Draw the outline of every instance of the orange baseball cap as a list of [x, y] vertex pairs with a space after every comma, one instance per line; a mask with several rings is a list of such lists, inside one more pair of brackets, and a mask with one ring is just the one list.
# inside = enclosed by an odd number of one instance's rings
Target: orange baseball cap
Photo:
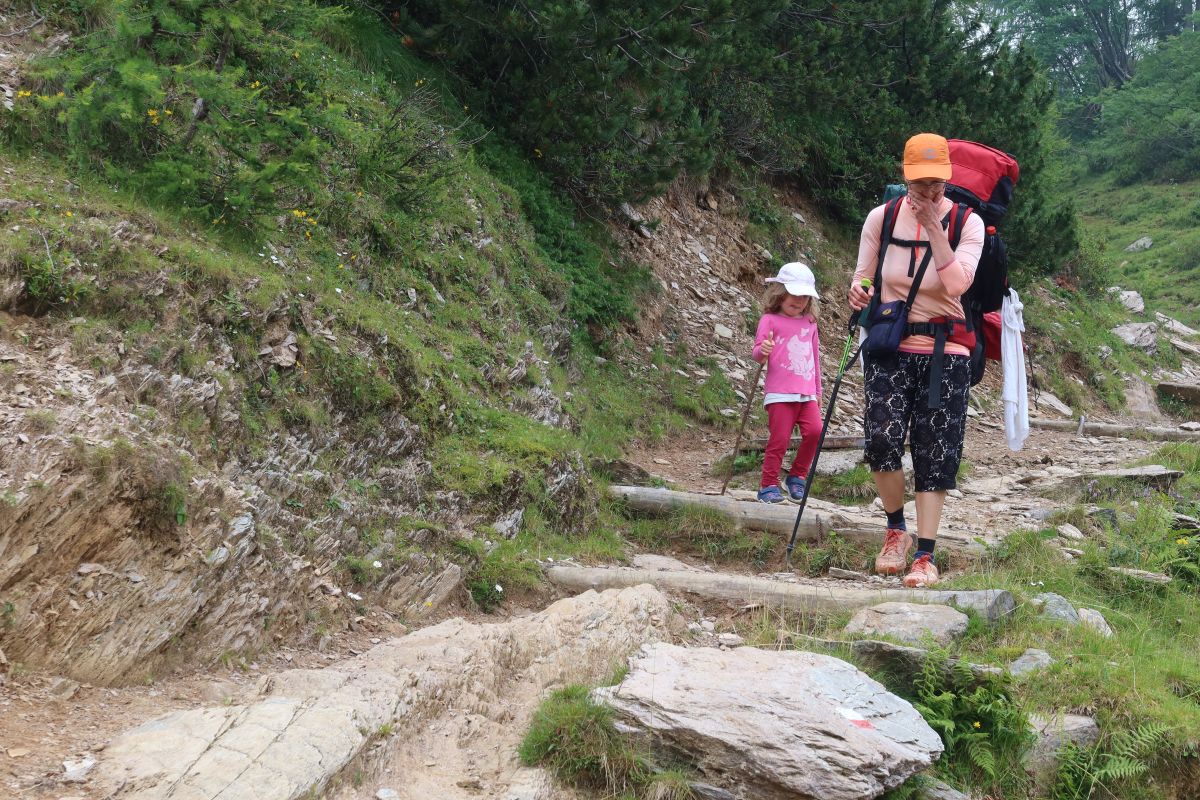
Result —
[[936, 179], [946, 181], [951, 178], [952, 170], [947, 140], [942, 136], [931, 133], [920, 133], [913, 136], [906, 142], [903, 158], [904, 180]]

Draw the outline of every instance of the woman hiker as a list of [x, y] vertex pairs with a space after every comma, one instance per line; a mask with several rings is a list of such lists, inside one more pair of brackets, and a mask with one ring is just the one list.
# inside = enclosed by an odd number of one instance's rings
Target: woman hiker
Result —
[[[984, 242], [984, 224], [972, 213], [961, 226], [957, 248], [952, 248], [947, 226], [954, 204], [944, 196], [945, 182], [952, 176], [948, 143], [940, 134], [920, 133], [907, 140], [902, 168], [909, 193], [893, 208], [894, 224], [890, 237], [883, 232], [886, 205], [872, 209], [863, 225], [856, 269], [848, 300], [855, 311], [867, 307], [878, 287], [881, 304], [908, 300], [916, 276], [921, 278], [908, 306], [908, 323], [895, 352], [874, 352], [864, 356], [865, 415], [865, 454], [887, 517], [883, 546], [874, 565], [880, 574], [899, 574], [908, 566], [908, 554], [914, 543], [905, 519], [905, 479], [901, 461], [906, 436], [909, 440], [915, 476], [916, 524], [916, 553], [904, 583], [908, 587], [928, 586], [938, 580], [933, 554], [947, 490], [954, 489], [963, 447], [970, 374], [969, 347], [954, 340], [966, 338], [961, 296], [971, 284]], [[865, 289], [859, 283], [867, 277], [876, 284]], [[881, 255], [880, 242], [886, 238], [889, 244]]]

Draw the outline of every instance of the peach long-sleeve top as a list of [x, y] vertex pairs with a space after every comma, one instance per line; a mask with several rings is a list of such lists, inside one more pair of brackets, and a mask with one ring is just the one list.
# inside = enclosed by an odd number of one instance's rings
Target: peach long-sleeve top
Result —
[[[983, 246], [985, 231], [983, 223], [977, 214], [968, 215], [953, 260], [944, 264], [931, 263], [925, 273], [909, 314], [909, 322], [924, 322], [937, 317], [962, 319], [964, 315], [960, 297], [972, 284]], [[883, 303], [906, 299], [915, 275], [909, 276], [910, 248], [892, 245], [885, 255], [882, 276], [883, 286], [881, 299]], [[865, 277], [874, 281], [885, 206], [881, 205], [870, 211], [862, 228], [854, 283], [858, 284]], [[906, 199], [898, 212], [893, 239], [928, 242], [928, 233], [920, 227]], [[900, 345], [900, 351], [929, 354], [934, 351], [934, 339], [927, 336], [909, 336]], [[944, 352], [964, 355], [970, 355], [965, 347], [947, 341]], [[938, 216], [943, 218], [953, 206], [953, 202], [943, 197]], [[918, 267], [925, 255], [928, 245], [918, 247], [915, 255]]]

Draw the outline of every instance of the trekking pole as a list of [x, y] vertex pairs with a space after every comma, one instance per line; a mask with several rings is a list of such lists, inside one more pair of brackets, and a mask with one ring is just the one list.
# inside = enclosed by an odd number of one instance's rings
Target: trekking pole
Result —
[[[810, 466], [803, 494], [790, 538], [786, 548], [785, 563], [786, 569], [791, 570], [791, 559], [799, 527], [816, 474], [817, 465], [821, 452], [840, 386], [848, 365], [857, 358], [861, 349], [861, 345], [851, 353], [856, 335], [856, 328], [866, 323], [870, 303], [856, 316], [852, 314], [849, 323], [849, 334], [845, 343], [837, 375], [834, 382], [824, 418], [817, 447]], [[872, 286], [872, 280], [864, 278], [860, 284], [865, 291]]]
[[724, 495], [733, 475], [735, 469], [736, 459], [739, 455], [740, 443], [742, 439], [756, 392], [759, 380], [765, 365], [765, 360], [760, 362], [755, 372], [746, 406], [742, 417], [740, 430], [736, 438], [728, 472], [721, 488], [720, 495]]

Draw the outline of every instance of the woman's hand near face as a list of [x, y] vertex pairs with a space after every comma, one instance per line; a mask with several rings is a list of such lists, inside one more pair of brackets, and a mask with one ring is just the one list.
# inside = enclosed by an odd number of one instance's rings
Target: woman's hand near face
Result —
[[937, 215], [937, 204], [927, 198], [914, 194], [909, 196], [910, 207], [919, 224], [928, 230], [936, 227], [940, 228], [940, 220]]

